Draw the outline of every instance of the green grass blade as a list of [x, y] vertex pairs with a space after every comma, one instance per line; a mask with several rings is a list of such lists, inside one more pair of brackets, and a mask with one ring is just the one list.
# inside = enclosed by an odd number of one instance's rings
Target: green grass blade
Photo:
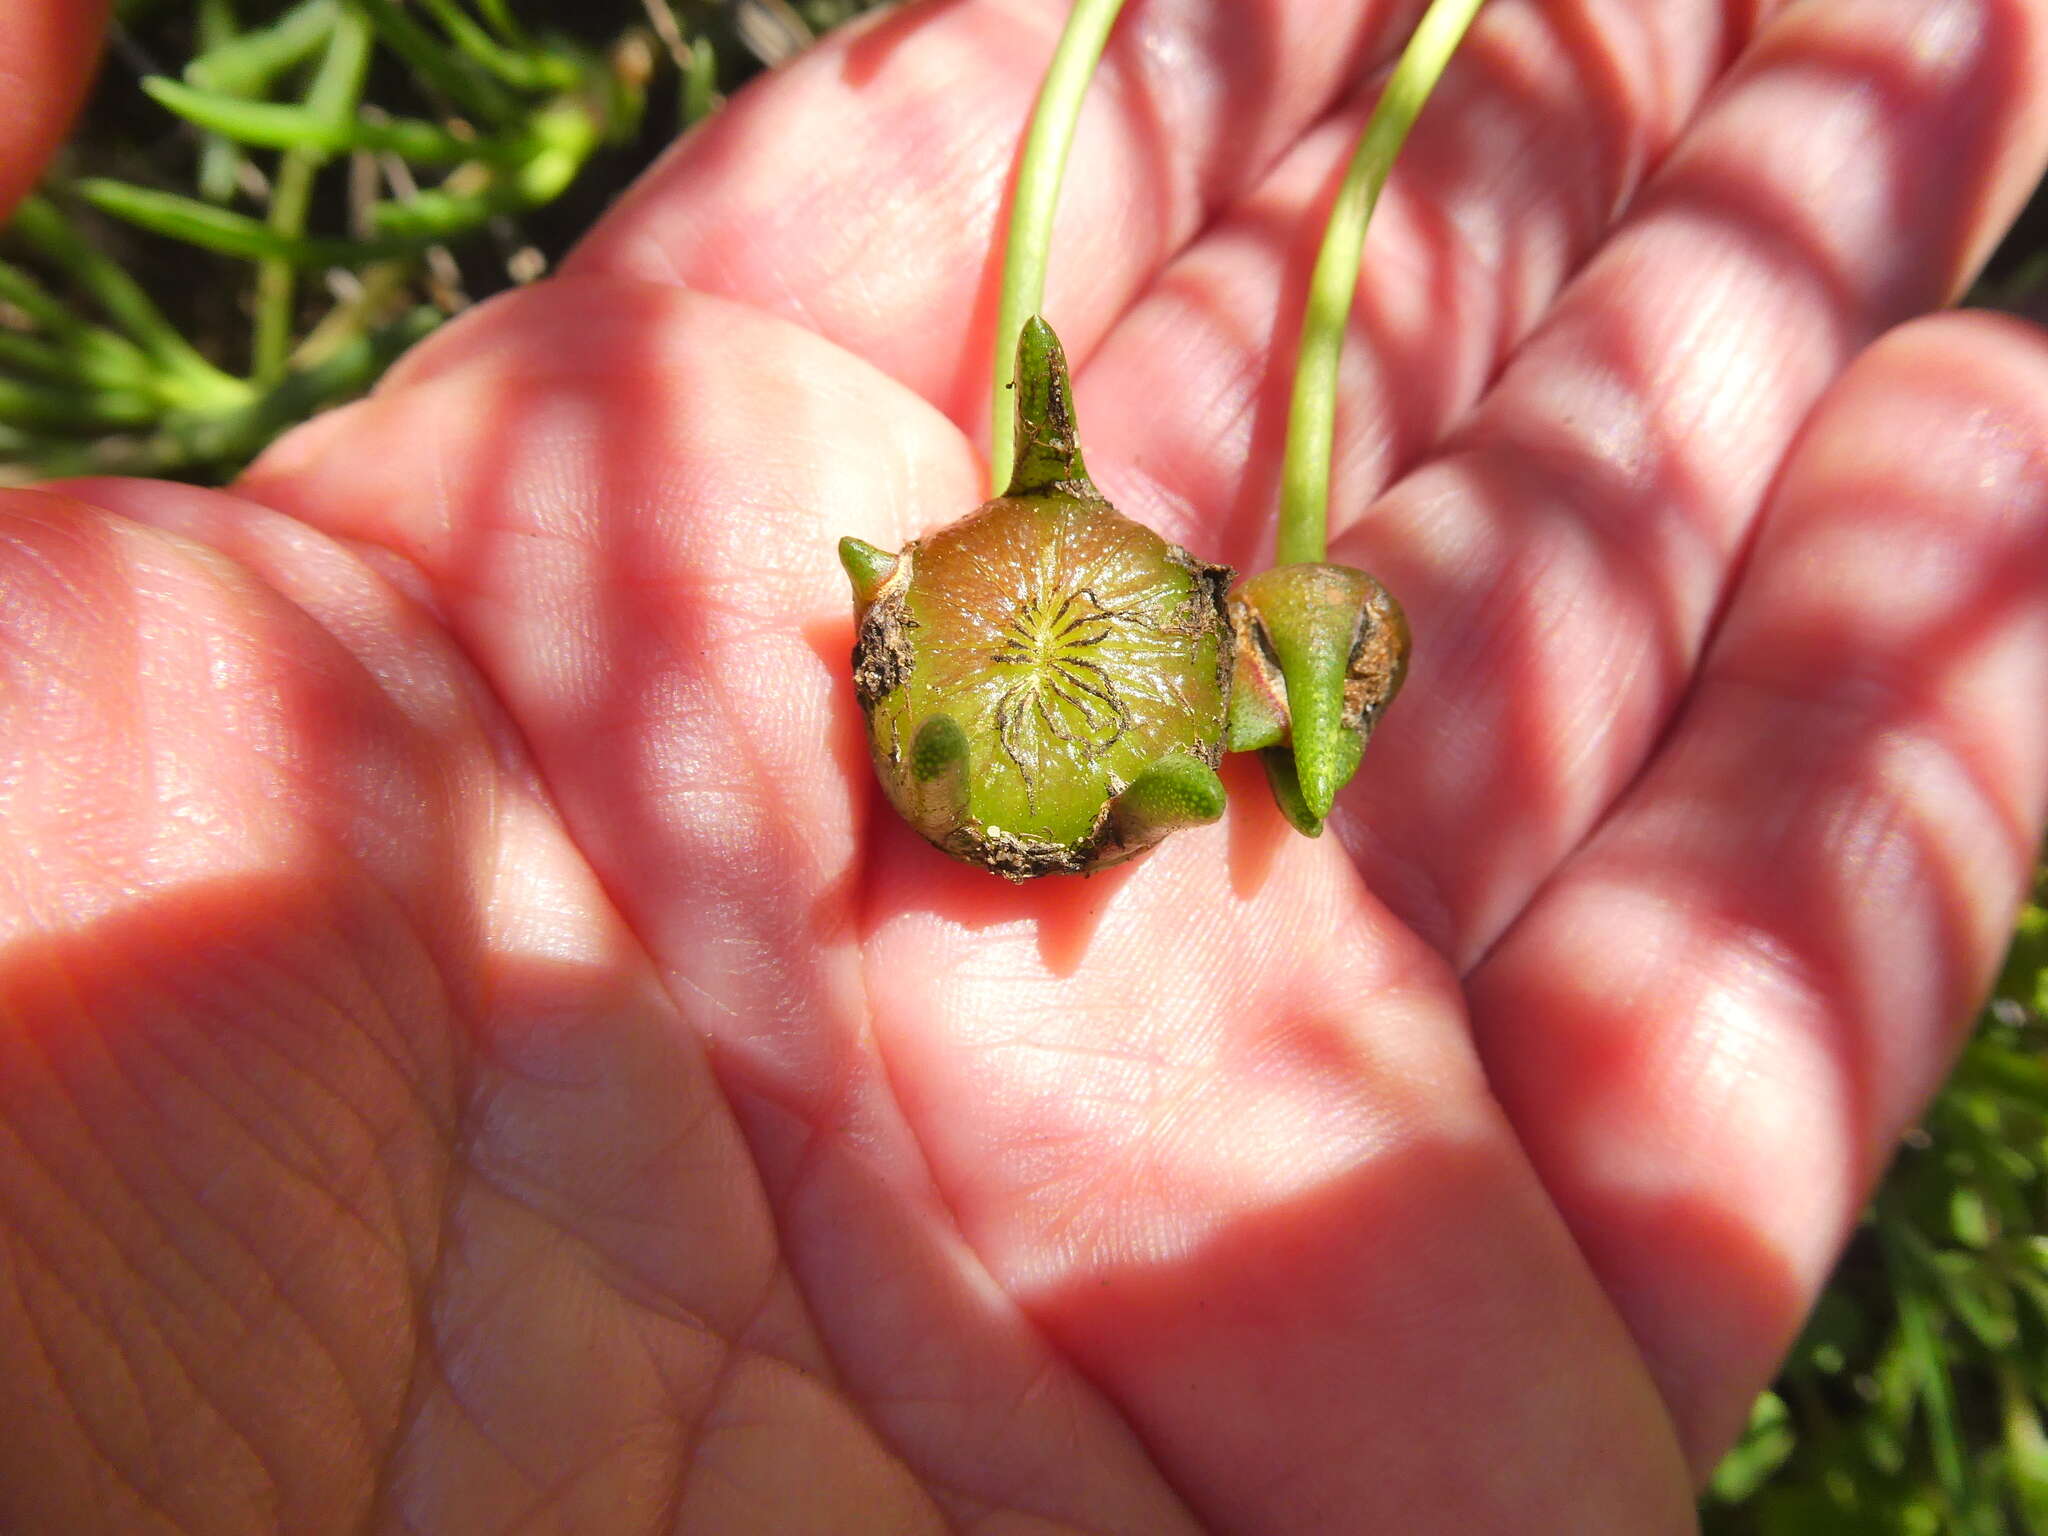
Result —
[[1975, 1503], [1958, 1421], [1953, 1385], [1939, 1339], [1933, 1306], [1920, 1278], [1923, 1244], [1904, 1219], [1880, 1212], [1878, 1228], [1898, 1306], [1901, 1345], [1905, 1351], [1922, 1412], [1938, 1483], [1956, 1518], [1963, 1518]]
[[78, 195], [107, 213], [145, 230], [220, 254], [248, 260], [278, 260], [297, 268], [352, 264], [395, 253], [395, 248], [364, 242], [282, 236], [260, 220], [180, 195], [105, 179], [93, 179], [77, 184]]
[[557, 197], [571, 182], [600, 141], [601, 127], [582, 106], [563, 106], [542, 114], [534, 121], [533, 138], [536, 148], [522, 164], [500, 169], [475, 189], [432, 188], [404, 201], [382, 201], [372, 209], [372, 223], [378, 233], [404, 246], [448, 240], [474, 229], [495, 215], [541, 206]]
[[1992, 1092], [2014, 1101], [2031, 1113], [2048, 1117], [2048, 1060], [2005, 1047], [1992, 1039], [1974, 1040], [1957, 1066], [1956, 1081], [1967, 1089]]
[[569, 59], [542, 51], [515, 51], [502, 46], [450, 0], [420, 0], [431, 11], [453, 45], [473, 62], [515, 89], [530, 92], [559, 92], [574, 88], [581, 74]]
[[681, 91], [681, 116], [685, 126], [691, 125], [709, 115], [716, 103], [717, 67], [715, 52], [707, 39], [700, 37], [690, 43]]
[[[241, 150], [218, 134], [207, 134], [202, 142], [198, 170], [199, 195], [207, 201], [224, 205], [231, 201], [238, 187], [244, 162]], [[199, 0], [196, 25], [201, 52], [232, 43], [239, 34], [232, 0]]]
[[264, 95], [280, 75], [312, 56], [326, 40], [340, 12], [335, 0], [304, 0], [267, 27], [245, 33], [208, 48], [186, 65], [182, 73], [186, 82], [198, 88], [249, 97]]
[[119, 265], [78, 236], [55, 205], [42, 196], [30, 196], [17, 207], [11, 229], [55, 266], [65, 271], [128, 336], [161, 367], [177, 375], [197, 390], [217, 389], [228, 395], [240, 395], [241, 383], [213, 366], [172, 326], [139, 285]]
[[384, 326], [349, 337], [318, 363], [289, 372], [275, 387], [236, 412], [176, 421], [167, 425], [177, 444], [177, 457], [185, 462], [238, 463], [250, 458], [277, 435], [329, 405], [362, 392], [404, 351], [444, 319], [440, 312], [423, 306]]
[[10, 263], [0, 262], [0, 299], [20, 310], [36, 324], [54, 336], [69, 338], [90, 328], [88, 324], [52, 295], [24, 270]]
[[464, 56], [450, 52], [408, 14], [390, 0], [349, 0], [350, 7], [368, 19], [380, 40], [404, 61], [422, 83], [483, 125], [505, 127], [516, 123], [521, 115], [520, 105], [499, 82], [482, 73]]
[[88, 377], [78, 357], [69, 350], [6, 328], [0, 328], [0, 366], [45, 382], [78, 386], [95, 382]]
[[0, 421], [16, 427], [43, 428], [70, 432], [114, 430], [142, 425], [155, 420], [160, 414], [159, 401], [144, 392], [128, 390], [99, 390], [33, 383], [0, 375]]
[[332, 156], [361, 149], [395, 153], [417, 164], [450, 164], [476, 157], [486, 149], [474, 139], [466, 139], [424, 120], [412, 118], [373, 120], [358, 116], [337, 120], [306, 105], [256, 102], [219, 93], [198, 90], [165, 77], [150, 77], [142, 82], [145, 91], [167, 109], [204, 130], [247, 146]]
[[506, 46], [517, 49], [530, 49], [532, 45], [529, 36], [518, 23], [502, 0], [476, 0], [476, 8], [486, 23]]
[[1791, 1455], [1797, 1440], [1785, 1403], [1772, 1392], [1764, 1392], [1753, 1402], [1749, 1422], [1739, 1443], [1731, 1449], [1716, 1468], [1709, 1487], [1713, 1497], [1722, 1503], [1735, 1504], [1752, 1495]]

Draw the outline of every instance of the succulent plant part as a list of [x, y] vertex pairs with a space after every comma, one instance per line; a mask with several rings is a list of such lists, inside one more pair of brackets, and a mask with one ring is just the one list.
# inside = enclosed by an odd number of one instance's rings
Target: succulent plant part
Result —
[[1035, 317], [1024, 326], [1018, 344], [1015, 473], [1006, 491], [959, 521], [893, 554], [849, 538], [839, 548], [854, 589], [857, 621], [854, 676], [876, 770], [893, 804], [920, 834], [953, 856], [1016, 880], [1057, 872], [1088, 873], [1140, 854], [1175, 829], [1218, 819], [1225, 795], [1214, 770], [1221, 757], [1235, 649], [1225, 597], [1231, 572], [1202, 562], [1116, 511], [1089, 480], [1075, 436], [1067, 365], [1051, 329]]
[[1230, 600], [1237, 652], [1228, 736], [1230, 751], [1259, 750], [1277, 801], [1297, 831], [1317, 836], [1337, 793], [1355, 772], [1378, 719], [1405, 679], [1410, 643], [1406, 618], [1392, 595], [1367, 572], [1318, 562], [1277, 567], [1246, 579], [1233, 590]]
[[1247, 579], [1231, 598], [1239, 653], [1229, 743], [1232, 750], [1259, 750], [1274, 797], [1292, 824], [1305, 835], [1318, 836], [1338, 792], [1356, 771], [1373, 728], [1405, 678], [1410, 635], [1403, 612], [1388, 592], [1366, 572], [1326, 563], [1330, 477], [1339, 363], [1372, 214], [1401, 146], [1483, 0], [1431, 0], [1384, 86], [1353, 153], [1332, 203], [1305, 297], [1282, 467], [1275, 568]]
[[[954, 856], [1018, 880], [1053, 872], [1090, 872], [1139, 854], [1176, 828], [1220, 817], [1225, 797], [1214, 772], [1223, 750], [1258, 750], [1275, 800], [1296, 830], [1316, 837], [1406, 674], [1410, 633], [1399, 603], [1368, 573], [1325, 561], [1338, 364], [1370, 216], [1405, 137], [1482, 0], [1431, 0], [1359, 139], [1329, 215], [1304, 308], [1281, 481], [1277, 566], [1224, 593], [1230, 577], [1118, 514], [1089, 480], [1076, 440], [1065, 360], [1050, 329], [1031, 313], [1041, 302], [1058, 189], [1084, 93], [1123, 0], [1074, 0], [1040, 91], [1018, 170], [999, 299], [993, 472], [1010, 460], [1003, 390], [1014, 387], [1015, 465], [1008, 487], [970, 516], [894, 555], [853, 538], [840, 541], [856, 604], [855, 681], [878, 773], [895, 807], [927, 839]], [[1006, 337], [1017, 335], [1013, 386]]]

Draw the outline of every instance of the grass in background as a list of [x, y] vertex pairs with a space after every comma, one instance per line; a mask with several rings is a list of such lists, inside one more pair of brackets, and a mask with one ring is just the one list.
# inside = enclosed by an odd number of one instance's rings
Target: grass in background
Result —
[[131, 0], [119, 6], [111, 54], [76, 137], [40, 194], [26, 202], [0, 243], [0, 459], [12, 479], [112, 470], [224, 481], [284, 428], [367, 388], [398, 353], [476, 298], [540, 275], [652, 153], [751, 72], [785, 57], [871, 0], [613, 0], [609, 6], [515, 5], [507, 0]]
[[[50, 182], [0, 238], [0, 478], [117, 470], [223, 482], [281, 430], [368, 387], [402, 348], [475, 300], [542, 274], [678, 128], [714, 109], [723, 92], [873, 2], [869, 0], [157, 0], [131, 0], [84, 121]], [[1777, 1383], [1757, 1401], [1745, 1439], [1720, 1467], [1702, 1512], [1710, 1536], [2048, 1536], [2048, 886], [2025, 912], [2005, 973], [1953, 1077], [1905, 1145]], [[2048, 203], [2037, 197], [1979, 287], [1980, 300], [2037, 312], [2048, 271]]]
[[1704, 1512], [1710, 1536], [2048, 1536], [2048, 1218], [2048, 877], [2038, 875], [2034, 901], [2025, 911], [1997, 989], [1948, 1084], [1905, 1143], [1776, 1384], [1755, 1403], [1745, 1438], [1718, 1469]]

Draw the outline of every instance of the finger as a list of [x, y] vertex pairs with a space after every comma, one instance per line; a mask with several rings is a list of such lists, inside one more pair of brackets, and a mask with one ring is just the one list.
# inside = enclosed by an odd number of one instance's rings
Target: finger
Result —
[[[1775, 5], [1731, 6], [1712, 0], [1641, 6], [1605, 0], [1496, 0], [1482, 9], [1416, 126], [1378, 205], [1343, 354], [1331, 489], [1333, 508], [1362, 509], [1462, 417], [1671, 145], [1716, 77]], [[1305, 135], [1270, 174], [1185, 250], [1111, 332], [1078, 382], [1081, 418], [1099, 478], [1120, 507], [1210, 558], [1247, 566], [1268, 556], [1293, 359], [1309, 273], [1335, 189], [1380, 91], [1375, 77]]]
[[[985, 413], [1002, 232], [1016, 154], [1066, 7], [1043, 0], [957, 0], [918, 6], [846, 30], [735, 99], [659, 164], [579, 248], [568, 269], [677, 283], [757, 305], [840, 343], [969, 424]], [[1065, 177], [1045, 304], [1073, 357], [1082, 357], [1158, 266], [1223, 204], [1252, 183], [1368, 62], [1384, 55], [1419, 8], [1410, 0], [1340, 8], [1299, 0], [1142, 0], [1123, 15], [1092, 87]]]
[[107, 0], [20, 0], [0, 8], [0, 100], [9, 104], [0, 118], [0, 219], [4, 219], [39, 176], [64, 135], [86, 92], [106, 21]]
[[[308, 1360], [259, 1356], [270, 1383], [327, 1380], [319, 1345], [386, 1390], [324, 1433], [368, 1460], [344, 1486], [386, 1519], [420, 1530], [510, 1529], [576, 1486], [577, 1512], [603, 1529], [633, 1528], [656, 1506], [690, 1529], [808, 1528], [822, 1500], [842, 1499], [900, 1531], [931, 1529], [931, 1503], [831, 1384], [831, 1365], [779, 1260], [762, 1192], [696, 1036], [681, 1026], [648, 961], [536, 790], [519, 746], [442, 630], [349, 551], [276, 513], [191, 487], [106, 479], [77, 489], [144, 523], [202, 543], [252, 575], [247, 610], [174, 599], [201, 666], [159, 641], [151, 668], [261, 718], [264, 766], [308, 765], [366, 806], [258, 786], [258, 809], [284, 828], [299, 811], [315, 849], [334, 824], [379, 860], [366, 890], [319, 861], [223, 831], [218, 841], [273, 877], [240, 901], [216, 894], [182, 931], [195, 955], [146, 958], [177, 1007], [118, 967], [92, 994], [92, 1030], [131, 1071], [157, 1072], [148, 1047], [170, 1045], [202, 1096], [134, 1149], [161, 1158], [160, 1138], [190, 1145], [190, 1167], [236, 1193], [200, 1214], [173, 1200], [156, 1212], [172, 1232], [206, 1232], [209, 1215], [254, 1228], [265, 1213], [345, 1213], [349, 1221], [281, 1220], [251, 1256], [284, 1274], [274, 1312], [303, 1308]], [[104, 758], [49, 802], [76, 842], [81, 784], [176, 786], [178, 799], [153, 815], [156, 846], [181, 823], [203, 826], [237, 798], [239, 758], [203, 716], [182, 749], [157, 743], [158, 774], [126, 774]], [[309, 1531], [334, 1517], [312, 1494], [322, 1399], [305, 1399], [256, 1445]], [[234, 1369], [249, 1336], [291, 1331], [277, 1316], [226, 1312], [193, 1353], [192, 1385], [236, 1402], [258, 1394]], [[264, 603], [297, 621], [303, 645], [272, 644], [230, 672]], [[248, 1493], [224, 1450], [192, 1453], [228, 1506]], [[336, 728], [401, 714], [363, 753]], [[302, 679], [332, 671], [357, 688], [330, 704]], [[97, 969], [135, 923], [92, 929]], [[807, 1478], [792, 1485], [777, 1446], [806, 1445]], [[222, 1112], [285, 1143], [237, 1141]], [[175, 701], [157, 697], [146, 714], [174, 724]], [[120, 1402], [103, 1394], [82, 1411], [105, 1415]], [[388, 1165], [362, 1169], [368, 1142]]]
[[735, 1076], [789, 1104], [840, 1091], [861, 1026], [852, 919], [871, 778], [848, 677], [852, 604], [832, 551], [842, 532], [897, 548], [913, 526], [971, 507], [978, 478], [964, 440], [933, 409], [824, 341], [754, 310], [660, 284], [565, 277], [489, 305], [428, 341], [404, 382], [288, 438], [245, 483], [251, 493], [340, 535], [391, 551], [417, 569], [451, 626], [512, 712], [580, 845], [686, 995]]
[[[967, 443], [932, 407], [812, 334], [743, 306], [644, 281], [563, 278], [489, 305], [427, 342], [404, 381], [291, 437], [247, 482], [251, 492], [337, 534], [402, 557], [506, 706], [572, 836], [655, 959], [688, 1031], [705, 1044], [763, 1177], [788, 1265], [843, 1387], [896, 1456], [931, 1484], [953, 1526], [1012, 1507], [1079, 1528], [1180, 1532], [1189, 1522], [1126, 1428], [990, 1281], [935, 1194], [874, 1050], [857, 948], [873, 781], [850, 680], [851, 601], [832, 549], [845, 532], [887, 547], [974, 504], [980, 477]], [[761, 1495], [793, 1499], [811, 1480], [782, 1477]], [[798, 1402], [824, 1395], [814, 1384], [779, 1381]], [[729, 1426], [737, 1443], [753, 1420], [738, 1412]], [[869, 1445], [867, 1426], [840, 1426], [845, 1437]]]
[[2048, 52], [2040, 6], [2028, 0], [1847, 0], [1796, 8], [1775, 22], [1646, 192], [1638, 213], [1589, 266], [1441, 458], [1404, 481], [1333, 547], [1335, 558], [1376, 571], [1407, 607], [1417, 646], [1407, 691], [1379, 734], [1338, 826], [1374, 888], [1466, 965], [1485, 948], [1636, 771], [1682, 690], [1750, 523], [1797, 424], [1832, 377], [1879, 328], [1950, 296], [2038, 177], [2048, 130]]
[[877, 924], [866, 967], [880, 1052], [947, 1206], [996, 1277], [1129, 1416], [1153, 1455], [1211, 1529], [1263, 1533], [1547, 1529], [1677, 1532], [1692, 1527], [1686, 1480], [1633, 1357], [1489, 1100], [1446, 968], [1363, 891], [1341, 853], [1288, 831], [1254, 773], [1233, 775], [1231, 825], [1178, 834], [1138, 867], [1016, 891], [940, 862], [908, 832], [884, 830], [870, 908]]
[[2014, 701], [2042, 698], [2048, 681], [2048, 340], [2013, 323], [1972, 316], [1926, 321], [1883, 340], [1829, 394], [1789, 462], [1742, 583], [1693, 694], [1647, 774], [1473, 976], [1475, 1024], [1492, 1081], [1576, 1234], [1642, 1343], [1702, 1476], [1733, 1435], [1814, 1297], [1896, 1135], [1934, 1089], [2004, 946], [2048, 806], [2048, 726]]

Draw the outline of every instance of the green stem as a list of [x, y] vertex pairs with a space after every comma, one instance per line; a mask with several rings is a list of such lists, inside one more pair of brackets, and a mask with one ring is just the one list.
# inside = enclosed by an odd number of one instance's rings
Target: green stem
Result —
[[1433, 0], [1390, 77], [1349, 164], [1332, 209], [1310, 283], [1304, 315], [1285, 445], [1276, 564], [1317, 563], [1325, 559], [1328, 499], [1339, 357], [1359, 274], [1368, 222], [1398, 151], [1483, 0]]
[[991, 482], [995, 494], [1001, 494], [1013, 472], [1014, 424], [1010, 394], [1019, 336], [1025, 322], [1042, 308], [1050, 241], [1060, 185], [1085, 92], [1124, 0], [1075, 0], [1039, 93], [1021, 158], [1008, 229], [994, 350], [994, 389], [991, 422]]
[[148, 355], [128, 339], [102, 326], [86, 323], [47, 292], [24, 271], [0, 261], [0, 300], [10, 303], [30, 319], [38, 330], [56, 344], [43, 353], [33, 350], [44, 344], [34, 337], [7, 332], [0, 334], [7, 344], [0, 352], [12, 350], [16, 365], [30, 371], [41, 371], [34, 359], [61, 359], [65, 372], [97, 387], [142, 388], [167, 380], [175, 386], [183, 381], [183, 375], [161, 373]]
[[[322, 61], [303, 105], [312, 116], [339, 129], [354, 119], [369, 61], [373, 29], [358, 11], [348, 10], [337, 18]], [[253, 373], [260, 383], [274, 383], [284, 375], [291, 347], [296, 281], [295, 267], [289, 260], [270, 258], [259, 264], [256, 285]], [[277, 235], [293, 241], [303, 236], [315, 178], [329, 155], [324, 149], [300, 149], [285, 154], [274, 179], [267, 225]]]
[[466, 56], [443, 48], [411, 15], [390, 0], [351, 0], [351, 9], [366, 15], [387, 47], [398, 54], [428, 88], [437, 91], [481, 128], [503, 127], [518, 120], [521, 109], [500, 83], [480, 73]]
[[[200, 196], [211, 203], [227, 204], [233, 197], [242, 160], [241, 149], [217, 133], [208, 133], [202, 141], [198, 172]], [[196, 23], [197, 40], [202, 50], [210, 50], [233, 41], [238, 30], [231, 0], [200, 0]]]
[[[292, 262], [274, 256], [260, 261], [256, 275], [251, 373], [258, 384], [273, 385], [284, 373], [289, 354], [296, 292], [296, 274]], [[273, 182], [268, 228], [284, 238], [293, 238], [302, 232], [318, 160], [300, 151], [284, 156]]]

